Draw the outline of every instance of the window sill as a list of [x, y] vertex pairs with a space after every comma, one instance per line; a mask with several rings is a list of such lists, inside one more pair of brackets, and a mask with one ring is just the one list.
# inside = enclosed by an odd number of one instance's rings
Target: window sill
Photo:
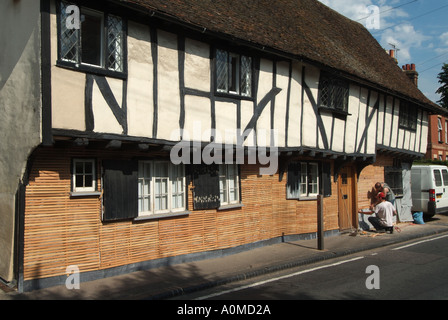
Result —
[[335, 117], [344, 119], [348, 116], [351, 116], [351, 114], [346, 111], [336, 109], [323, 106], [321, 106], [318, 108], [319, 112], [325, 112], [333, 114]]
[[123, 79], [123, 80], [127, 79], [127, 73], [123, 72], [109, 70], [101, 67], [96, 67], [91, 65], [79, 64], [71, 62], [61, 60], [57, 60], [56, 66], [74, 71], [75, 71], [94, 74], [96, 75], [105, 76], [113, 78]]
[[215, 94], [216, 97], [228, 98], [233, 99], [243, 100], [254, 101], [254, 98], [251, 96], [246, 96], [236, 93], [229, 93], [216, 91]]
[[85, 191], [83, 192], [70, 192], [70, 197], [80, 197], [101, 196], [101, 192], [95, 191]]
[[182, 211], [178, 212], [175, 212], [158, 214], [144, 215], [138, 217], [132, 220], [137, 221], [142, 221], [153, 220], [169, 218], [184, 216], [187, 216], [192, 212], [188, 211]]
[[240, 203], [236, 203], [234, 204], [229, 204], [220, 206], [217, 210], [220, 211], [228, 210], [233, 209], [238, 209], [244, 207], [244, 205]]
[[304, 201], [313, 201], [317, 200], [317, 196], [307, 196], [309, 197], [302, 196], [304, 197], [294, 198], [287, 198], [287, 200], [291, 200]]

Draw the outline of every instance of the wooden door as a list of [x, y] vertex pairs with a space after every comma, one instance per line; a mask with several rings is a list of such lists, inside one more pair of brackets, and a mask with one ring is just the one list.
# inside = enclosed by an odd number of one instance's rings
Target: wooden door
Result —
[[338, 181], [338, 191], [339, 199], [338, 203], [339, 207], [339, 224], [340, 230], [345, 230], [355, 228], [357, 227], [356, 200], [356, 176], [354, 168], [348, 166], [341, 169], [339, 174]]

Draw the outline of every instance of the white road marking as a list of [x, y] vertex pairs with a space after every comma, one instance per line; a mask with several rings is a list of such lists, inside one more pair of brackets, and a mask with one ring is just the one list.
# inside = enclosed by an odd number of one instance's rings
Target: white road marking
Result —
[[433, 241], [444, 238], [448, 237], [448, 235], [443, 235], [445, 236], [440, 236], [435, 238], [424, 240], [417, 242], [406, 245], [392, 249], [393, 250], [399, 250], [413, 246], [423, 243]]
[[364, 256], [359, 257], [323, 266], [313, 268], [301, 271], [283, 276], [262, 281], [247, 285], [235, 288], [212, 294], [196, 298], [195, 300], [203, 300], [211, 298], [229, 293], [238, 291], [263, 285], [268, 283], [277, 281], [307, 273], [326, 268], [328, 268], [355, 261], [360, 260], [364, 258]]

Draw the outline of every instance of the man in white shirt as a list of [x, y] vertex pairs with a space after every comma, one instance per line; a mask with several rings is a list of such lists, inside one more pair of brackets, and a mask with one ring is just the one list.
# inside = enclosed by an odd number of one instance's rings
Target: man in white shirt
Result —
[[393, 216], [397, 214], [394, 206], [390, 202], [386, 201], [384, 192], [379, 192], [378, 197], [380, 202], [373, 207], [371, 205], [370, 211], [359, 211], [361, 213], [370, 215], [374, 213], [377, 215], [368, 218], [369, 222], [373, 225], [378, 232], [383, 232], [388, 231], [393, 234]]

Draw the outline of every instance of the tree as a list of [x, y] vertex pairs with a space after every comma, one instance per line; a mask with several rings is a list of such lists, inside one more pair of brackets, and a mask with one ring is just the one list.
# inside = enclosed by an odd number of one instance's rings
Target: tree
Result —
[[441, 99], [437, 102], [441, 104], [441, 106], [448, 109], [448, 64], [445, 63], [442, 68], [442, 72], [440, 72], [438, 76], [439, 82], [442, 86], [436, 91], [436, 93], [441, 94]]

